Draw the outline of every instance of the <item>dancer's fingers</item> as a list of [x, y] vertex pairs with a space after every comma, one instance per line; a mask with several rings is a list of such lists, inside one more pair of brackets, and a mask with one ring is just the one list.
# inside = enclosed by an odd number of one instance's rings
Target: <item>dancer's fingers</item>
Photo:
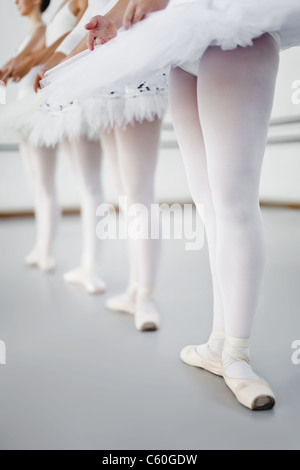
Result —
[[97, 34], [96, 36], [95, 31], [90, 31], [87, 37], [87, 44], [88, 48], [92, 51], [94, 50], [95, 42], [96, 38], [97, 40]]
[[135, 14], [132, 21], [132, 24], [135, 24], [139, 22], [146, 17], [147, 13], [144, 9], [137, 8], [135, 12]]
[[41, 86], [40, 84], [41, 80], [45, 78], [45, 75], [44, 70], [41, 70], [37, 73], [34, 84], [34, 89], [36, 93], [37, 93], [40, 88], [41, 90]]
[[39, 88], [40, 90], [40, 77], [38, 73], [35, 78], [34, 85], [34, 90], [36, 94]]
[[131, 26], [133, 24], [133, 20], [136, 12], [136, 6], [134, 2], [131, 2], [127, 8], [126, 12], [125, 13], [123, 21], [123, 25], [124, 29], [128, 30]]
[[3, 74], [2, 78], [1, 79], [6, 85], [7, 83], [7, 82], [11, 75], [11, 70], [7, 70], [7, 72]]
[[85, 25], [85, 29], [89, 31], [89, 33], [87, 39], [87, 45], [90, 50], [93, 51], [94, 49], [95, 44], [95, 40], [99, 37], [99, 29], [101, 25], [101, 16], [94, 16], [90, 21], [90, 22]]
[[89, 31], [96, 29], [99, 25], [98, 16], [94, 17], [90, 20], [90, 22], [85, 25], [85, 29], [87, 29]]
[[106, 42], [104, 40], [98, 37], [97, 37], [94, 42], [94, 45], [102, 45]]

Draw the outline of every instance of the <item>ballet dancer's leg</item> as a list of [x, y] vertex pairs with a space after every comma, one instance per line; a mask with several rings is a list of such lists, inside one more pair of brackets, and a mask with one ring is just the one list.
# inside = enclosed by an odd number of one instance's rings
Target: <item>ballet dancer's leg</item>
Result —
[[[153, 298], [159, 253], [160, 241], [151, 237], [151, 230], [158, 232], [158, 217], [150, 217], [152, 206], [155, 202], [154, 193], [154, 183], [160, 138], [161, 122], [158, 118], [151, 122], [146, 121], [127, 126], [126, 130], [116, 129], [116, 138], [120, 167], [125, 193], [128, 198], [128, 205], [129, 209], [133, 204], [142, 204], [148, 214], [139, 216], [141, 232], [146, 231], [150, 236], [146, 239], [136, 239], [132, 238], [131, 242], [136, 253], [138, 264], [138, 286], [135, 320], [137, 329], [141, 330], [156, 329], [159, 325], [159, 318]], [[129, 225], [134, 218], [129, 220]]]
[[[204, 366], [203, 359], [213, 364], [212, 369], [222, 373], [221, 364], [221, 359], [224, 343], [224, 314], [220, 289], [216, 271], [216, 218], [208, 179], [206, 154], [203, 139], [199, 116], [197, 100], [197, 78], [187, 73], [178, 67], [170, 72], [170, 99], [172, 118], [175, 130], [184, 162], [191, 195], [196, 205], [204, 205], [204, 220], [208, 246], [213, 288], [213, 331], [207, 344], [196, 347], [192, 346], [184, 349], [182, 353], [182, 359], [191, 365]], [[219, 367], [214, 364], [216, 359]]]
[[23, 139], [20, 143], [20, 152], [23, 162], [24, 167], [28, 178], [33, 195], [34, 208], [36, 227], [36, 241], [33, 250], [26, 256], [25, 261], [27, 265], [32, 266], [38, 266], [38, 245], [40, 226], [40, 221], [39, 202], [37, 192], [35, 187], [34, 166], [33, 162], [33, 158], [31, 158], [32, 150], [31, 146], [27, 140]]
[[[255, 41], [253, 47], [243, 48], [225, 52], [217, 48], [210, 48], [205, 54], [201, 62], [198, 79], [198, 105], [207, 156], [209, 182], [216, 214], [217, 232], [216, 263], [224, 310], [226, 338], [223, 354], [223, 368], [224, 376], [236, 381], [239, 390], [241, 380], [255, 381], [259, 379], [252, 369], [249, 362], [249, 341], [253, 320], [258, 306], [265, 265], [265, 238], [262, 217], [259, 205], [259, 191], [261, 170], [272, 108], [279, 61], [279, 52], [274, 40], [269, 35], [265, 35]], [[261, 402], [255, 403], [248, 399], [254, 389], [243, 384], [243, 399], [237, 398], [247, 406], [258, 409], [270, 408], [275, 405], [273, 397], [263, 397]]]
[[[119, 197], [126, 196], [125, 190], [120, 167], [120, 163], [118, 153], [116, 135], [116, 131], [114, 130], [108, 133], [101, 133], [101, 140], [103, 148], [105, 155], [107, 155], [112, 172]], [[129, 243], [129, 285], [128, 287], [131, 293], [133, 287], [138, 284], [138, 265], [136, 253], [135, 249], [131, 249], [131, 243]], [[120, 207], [119, 209], [121, 213], [127, 208]], [[122, 199], [120, 199], [120, 203], [122, 203]]]
[[[198, 108], [201, 125], [198, 130], [199, 159], [203, 159], [203, 151], [202, 135], [207, 158], [207, 174], [216, 219], [215, 236], [216, 245], [215, 258], [215, 273], [220, 292], [221, 302], [224, 314], [226, 338], [223, 354], [223, 373], [227, 383], [243, 405], [256, 409], [271, 408], [274, 404], [274, 397], [268, 386], [261, 382], [251, 369], [248, 348], [254, 314], [258, 304], [265, 262], [265, 240], [261, 214], [259, 206], [259, 186], [261, 169], [272, 106], [278, 66], [278, 50], [273, 40], [267, 35], [255, 41], [254, 47], [227, 52], [214, 48], [208, 49], [201, 62], [198, 79]], [[173, 72], [171, 78], [171, 99], [175, 113], [175, 125], [178, 133], [185, 159], [190, 188], [195, 201], [207, 200], [203, 194], [203, 187], [200, 182], [198, 167], [193, 160], [193, 151], [185, 152], [194, 135], [190, 132], [191, 120], [187, 118], [187, 126], [182, 130], [176, 104], [188, 87], [187, 76], [183, 81], [179, 95], [173, 93], [176, 84], [180, 84], [180, 72]], [[206, 221], [206, 231], [208, 238], [212, 235]]]
[[100, 242], [96, 235], [96, 229], [97, 221], [96, 212], [97, 208], [103, 201], [100, 179], [101, 159], [101, 149], [99, 141], [93, 141], [81, 136], [81, 138], [72, 142], [65, 142], [63, 148], [70, 159], [80, 186], [82, 218], [82, 228], [83, 248], [80, 266], [70, 272], [66, 273], [64, 277], [67, 282], [79, 285], [85, 289], [89, 294], [103, 293], [105, 290], [105, 285], [99, 274], [99, 261]]
[[[138, 263], [136, 250], [134, 248], [134, 243], [130, 239], [128, 242], [129, 266], [129, 282], [126, 291], [122, 294], [108, 299], [107, 306], [110, 310], [132, 314], [135, 314], [136, 297], [138, 286]], [[121, 173], [117, 147], [116, 134], [114, 130], [110, 132], [101, 133], [101, 140], [104, 153], [108, 159], [116, 187], [119, 198], [125, 195], [125, 191]], [[124, 212], [125, 208], [119, 207], [120, 213]], [[120, 203], [123, 201], [120, 198]]]
[[35, 210], [37, 222], [37, 239], [35, 248], [26, 260], [28, 264], [36, 265], [41, 269], [47, 271], [54, 269], [55, 265], [52, 255], [54, 240], [59, 212], [56, 199], [55, 186], [56, 150], [51, 148], [39, 147], [34, 147], [24, 140], [21, 145], [21, 150], [23, 158], [31, 183], [33, 189], [35, 205]]
[[[216, 214], [217, 228], [217, 244], [216, 253], [217, 271], [223, 302], [226, 334], [230, 337], [249, 339], [254, 316], [258, 306], [265, 265], [265, 238], [262, 217], [259, 205], [259, 190], [261, 170], [273, 102], [279, 59], [278, 50], [273, 39], [267, 35], [256, 40], [254, 46], [225, 52], [217, 48], [210, 48], [202, 58], [198, 80], [198, 104], [207, 155], [209, 182]], [[257, 378], [247, 361], [233, 361], [225, 371], [232, 377], [251, 379]], [[227, 359], [225, 350], [225, 364]]]
[[119, 166], [119, 160], [118, 155], [116, 138], [115, 131], [111, 130], [110, 132], [101, 132], [100, 135], [103, 153], [108, 160], [109, 165], [112, 172], [113, 179], [117, 190], [118, 195], [124, 195], [124, 188]]

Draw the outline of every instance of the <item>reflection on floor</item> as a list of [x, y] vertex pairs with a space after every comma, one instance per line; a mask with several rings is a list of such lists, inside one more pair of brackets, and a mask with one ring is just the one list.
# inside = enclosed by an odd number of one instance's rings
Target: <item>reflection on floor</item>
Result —
[[125, 241], [106, 241], [103, 247], [103, 274], [109, 288], [107, 295], [91, 297], [62, 281], [63, 272], [77, 265], [80, 248], [80, 222], [78, 218], [66, 218], [62, 221], [57, 242], [58, 269], [53, 275], [46, 275], [24, 266], [22, 260], [31, 247], [34, 231], [33, 220], [1, 221], [0, 227], [1, 264], [0, 271], [0, 339], [6, 342], [8, 363], [0, 368], [0, 449], [7, 449], [219, 449], [299, 449], [300, 388], [300, 367], [292, 364], [292, 342], [300, 338], [299, 293], [300, 265], [300, 211], [263, 209], [268, 241], [268, 263], [262, 298], [253, 334], [252, 361], [256, 371], [270, 381], [277, 395], [278, 405], [273, 412], [253, 413], [239, 406], [222, 380], [202, 371], [185, 366], [179, 359], [179, 350], [186, 345], [206, 341], [211, 325], [212, 298], [206, 246], [201, 252], [185, 251], [183, 241], [164, 241], [158, 283], [157, 299], [164, 320], [160, 332], [143, 334], [135, 331], [132, 317], [106, 311], [105, 304], [107, 296], [121, 291], [125, 287], [127, 275]]

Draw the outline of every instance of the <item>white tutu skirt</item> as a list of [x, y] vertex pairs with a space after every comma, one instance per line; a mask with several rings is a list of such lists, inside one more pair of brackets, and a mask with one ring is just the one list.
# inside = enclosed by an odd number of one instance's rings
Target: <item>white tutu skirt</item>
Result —
[[22, 97], [6, 104], [6, 105], [0, 107], [0, 132], [4, 134], [7, 132], [12, 132], [18, 135], [18, 137], [28, 139], [30, 135], [30, 128], [29, 124], [30, 120], [44, 102], [44, 98], [41, 93], [37, 94], [31, 88], [26, 91]]
[[67, 106], [69, 102], [80, 101], [101, 93], [105, 94], [114, 87], [123, 86], [130, 82], [141, 80], [146, 76], [150, 76], [167, 67], [183, 65], [187, 62], [198, 61], [208, 47], [214, 45], [226, 50], [234, 49], [238, 46], [246, 47], [253, 45], [253, 40], [265, 33], [277, 31], [285, 48], [300, 44], [300, 0], [196, 0], [192, 2], [171, 6], [164, 10], [154, 13], [128, 31], [119, 32], [118, 37], [104, 45], [98, 46], [94, 52], [87, 51], [49, 71], [43, 83], [43, 93], [51, 109]]
[[157, 117], [162, 120], [166, 111], [168, 103], [168, 70], [154, 75], [146, 81], [131, 83], [125, 87], [112, 89], [77, 100], [66, 102], [57, 106], [51, 106], [46, 102], [32, 115], [26, 121], [25, 129], [31, 143], [36, 146], [54, 146], [66, 139], [72, 141], [84, 136], [91, 140], [98, 140], [101, 131], [110, 131], [116, 127], [124, 129], [129, 125], [134, 125], [135, 122], [152, 121]]
[[36, 94], [33, 89], [34, 85], [34, 81], [37, 73], [41, 66], [36, 66], [17, 84], [17, 98], [13, 101], [9, 102], [4, 106], [0, 106], [0, 132], [11, 131], [17, 134], [18, 136], [26, 138], [29, 136], [29, 130], [28, 123], [31, 116], [39, 109], [40, 105], [44, 102], [44, 98], [42, 94]]

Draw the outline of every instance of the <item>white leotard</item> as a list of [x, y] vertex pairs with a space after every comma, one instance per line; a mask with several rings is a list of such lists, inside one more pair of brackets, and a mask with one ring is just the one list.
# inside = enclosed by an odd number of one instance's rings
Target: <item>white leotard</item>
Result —
[[70, 0], [68, 0], [65, 4], [54, 16], [48, 25], [46, 31], [46, 46], [49, 47], [61, 37], [67, 33], [69, 33], [74, 27], [76, 23], [76, 17], [70, 9]]

